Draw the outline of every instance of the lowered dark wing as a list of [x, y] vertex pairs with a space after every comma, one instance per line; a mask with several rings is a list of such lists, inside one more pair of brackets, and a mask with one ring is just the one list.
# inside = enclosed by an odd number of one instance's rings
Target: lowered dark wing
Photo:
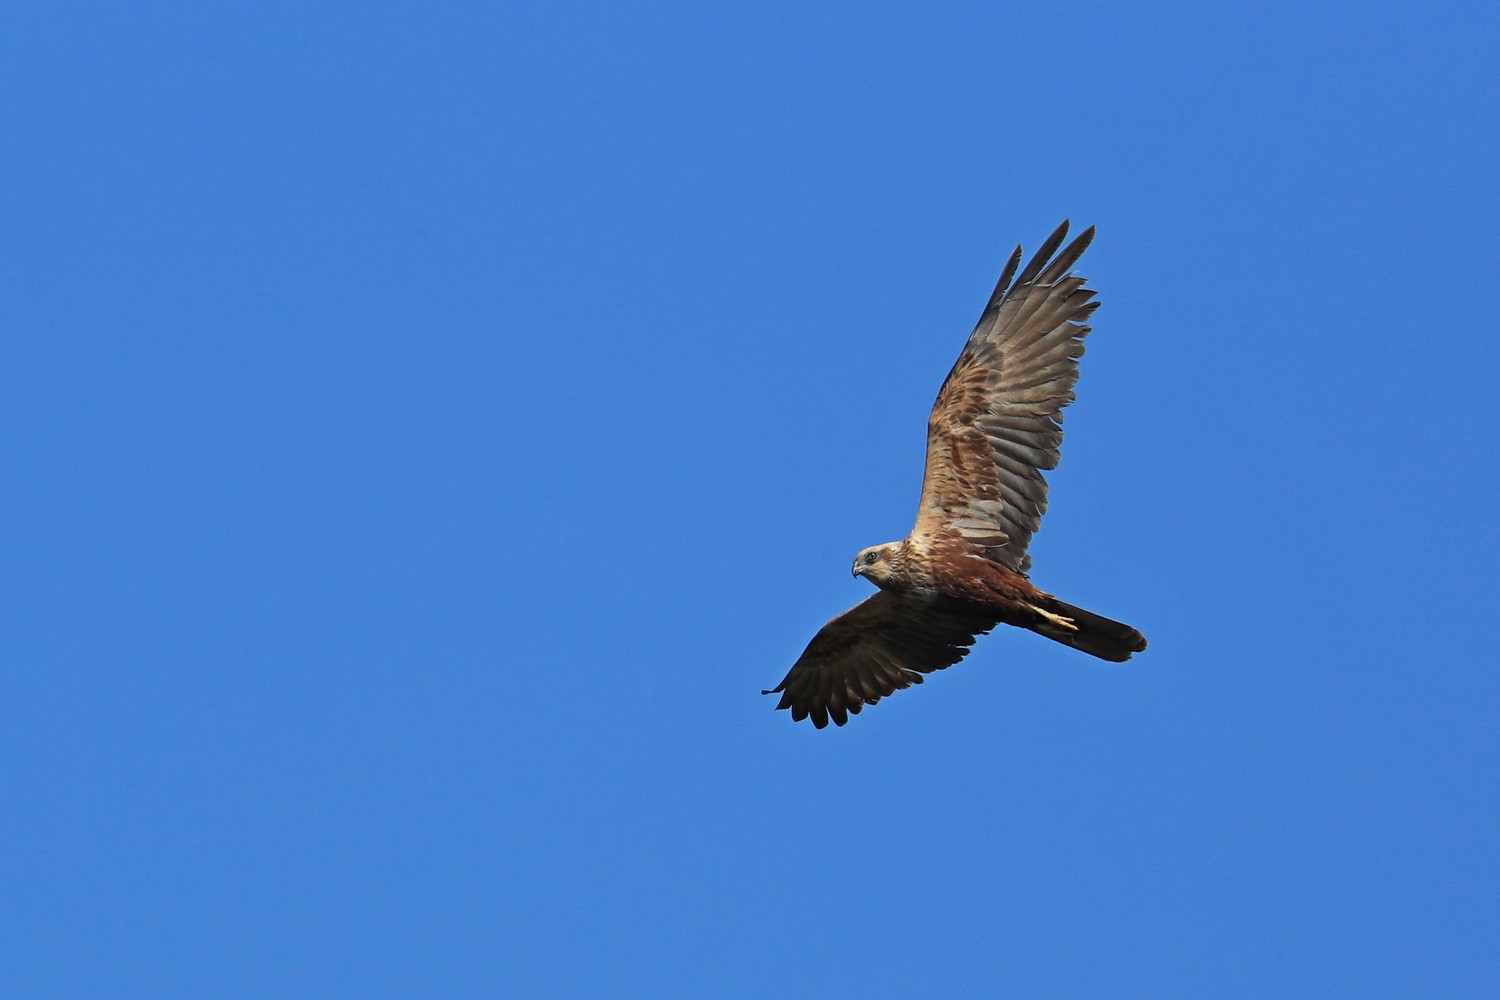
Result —
[[926, 470], [914, 536], [936, 537], [956, 531], [1001, 564], [1024, 574], [1029, 568], [1028, 544], [1047, 507], [1047, 485], [1041, 471], [1057, 467], [1062, 436], [1062, 409], [1073, 401], [1087, 320], [1097, 306], [1085, 278], [1068, 274], [1094, 236], [1091, 226], [1058, 254], [1069, 229], [1064, 221], [1012, 283], [1021, 259], [1021, 247], [1013, 253], [980, 319], [938, 395], [929, 420]]
[[825, 728], [831, 718], [836, 725], [843, 726], [851, 715], [897, 690], [922, 682], [924, 674], [953, 665], [965, 656], [978, 635], [991, 631], [997, 620], [968, 613], [945, 611], [881, 591], [827, 623], [816, 635], [780, 685], [764, 694], [782, 693], [777, 709], [790, 709], [795, 721], [811, 717], [816, 728]]

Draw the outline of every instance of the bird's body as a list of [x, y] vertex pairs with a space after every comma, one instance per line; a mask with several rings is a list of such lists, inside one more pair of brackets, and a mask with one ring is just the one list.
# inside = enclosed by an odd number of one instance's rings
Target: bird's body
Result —
[[996, 623], [1004, 621], [1006, 611], [1040, 592], [1023, 576], [977, 554], [959, 538], [950, 535], [931, 539], [906, 539], [877, 548], [877, 561], [862, 567], [857, 559], [853, 575], [865, 577], [884, 590], [913, 601], [968, 608], [977, 613], [992, 613]]
[[939, 392], [929, 420], [926, 471], [916, 524], [907, 539], [865, 549], [856, 557], [853, 572], [876, 583], [880, 592], [824, 625], [775, 692], [783, 694], [778, 706], [823, 728], [831, 719], [840, 726], [865, 706], [961, 659], [978, 636], [1003, 623], [1027, 629], [1104, 659], [1121, 662], [1147, 646], [1137, 630], [1060, 601], [1030, 583], [1028, 545], [1047, 506], [1047, 487], [1040, 470], [1056, 467], [1061, 436], [1061, 409], [1071, 402], [1087, 319], [1097, 305], [1083, 278], [1068, 273], [1093, 238], [1091, 227], [1053, 259], [1069, 228], [1064, 222], [1012, 284], [1022, 253], [1016, 248], [976, 328]]

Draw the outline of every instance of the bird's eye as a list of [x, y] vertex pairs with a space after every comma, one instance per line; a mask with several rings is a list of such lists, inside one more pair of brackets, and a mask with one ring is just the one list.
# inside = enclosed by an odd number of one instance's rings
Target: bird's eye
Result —
[[876, 553], [866, 553], [864, 560], [865, 564], [872, 565], [876, 562]]

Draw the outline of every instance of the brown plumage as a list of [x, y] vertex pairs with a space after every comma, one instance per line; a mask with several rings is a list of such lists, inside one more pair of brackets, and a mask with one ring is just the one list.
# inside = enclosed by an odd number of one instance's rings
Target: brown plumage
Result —
[[941, 388], [929, 418], [926, 468], [916, 524], [907, 539], [862, 550], [852, 570], [880, 586], [878, 593], [824, 625], [774, 692], [782, 695], [777, 709], [790, 709], [794, 720], [811, 719], [816, 727], [846, 724], [849, 715], [964, 658], [976, 638], [1002, 623], [1025, 628], [1100, 658], [1120, 663], [1146, 647], [1146, 641], [1135, 629], [1060, 601], [1029, 582], [1029, 542], [1047, 507], [1047, 485], [1041, 471], [1057, 467], [1062, 434], [1061, 409], [1072, 402], [1088, 319], [1097, 306], [1084, 278], [1069, 273], [1093, 238], [1091, 226], [1059, 253], [1068, 230], [1065, 220], [1017, 276], [1023, 250], [1017, 246], [972, 334]]

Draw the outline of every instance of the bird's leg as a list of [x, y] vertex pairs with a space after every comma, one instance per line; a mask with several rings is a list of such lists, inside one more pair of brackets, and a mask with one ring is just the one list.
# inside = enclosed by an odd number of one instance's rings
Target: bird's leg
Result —
[[1032, 609], [1043, 618], [1065, 631], [1074, 632], [1078, 631], [1078, 627], [1073, 620], [1046, 610], [1031, 604]]

